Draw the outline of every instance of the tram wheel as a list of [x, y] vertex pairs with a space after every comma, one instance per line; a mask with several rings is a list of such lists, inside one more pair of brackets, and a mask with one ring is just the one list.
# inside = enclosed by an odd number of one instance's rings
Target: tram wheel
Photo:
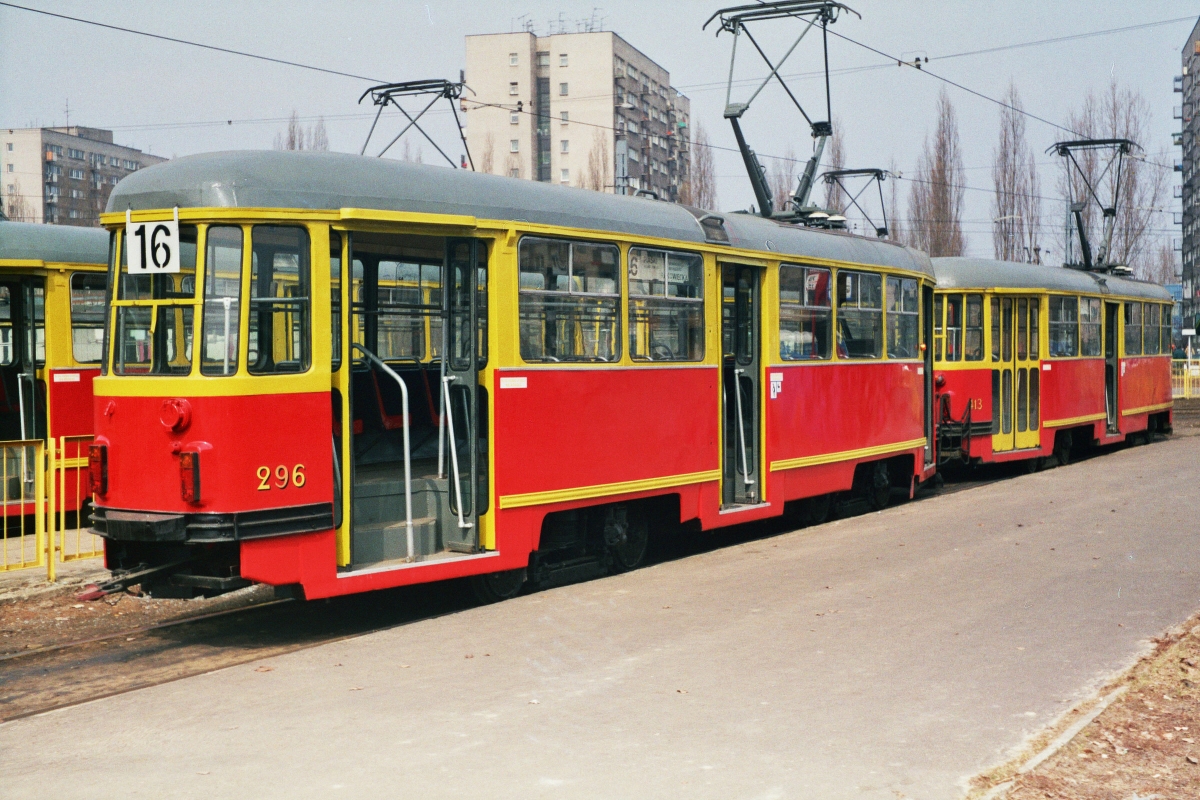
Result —
[[1070, 432], [1066, 432], [1059, 435], [1056, 439], [1053, 453], [1058, 462], [1062, 466], [1069, 465], [1071, 458], [1072, 439]]
[[881, 510], [887, 506], [890, 499], [891, 488], [887, 464], [886, 462], [879, 462], [874, 465], [867, 499], [873, 510]]
[[1042, 461], [1040, 456], [1025, 460], [1025, 467], [1027, 474], [1034, 474], [1040, 470]]
[[478, 601], [483, 604], [490, 604], [510, 599], [518, 594], [526, 581], [526, 570], [522, 568], [473, 576], [469, 580], [473, 592]]
[[645, 514], [635, 512], [631, 510], [628, 516], [625, 533], [623, 539], [610, 547], [612, 558], [612, 572], [617, 573], [630, 571], [638, 568], [644, 563], [648, 549], [649, 533], [649, 525]]
[[824, 523], [829, 519], [832, 507], [832, 495], [825, 494], [810, 498], [806, 502], [807, 520], [809, 524], [818, 525]]

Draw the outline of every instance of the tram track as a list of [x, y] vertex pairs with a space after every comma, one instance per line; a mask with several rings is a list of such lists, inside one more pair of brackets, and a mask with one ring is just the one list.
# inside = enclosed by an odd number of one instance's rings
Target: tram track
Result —
[[[304, 603], [282, 598], [109, 631], [102, 634], [0, 655], [0, 723], [7, 722], [243, 664], [465, 610], [476, 603], [462, 580], [439, 584], [424, 584]], [[705, 536], [675, 535], [658, 538], [650, 563], [668, 562], [793, 531], [797, 524], [782, 517], [716, 530]], [[1019, 465], [992, 465], [955, 476], [936, 489], [920, 492], [914, 502], [980, 488], [1025, 473]], [[840, 518], [854, 516], [854, 506], [842, 504]]]

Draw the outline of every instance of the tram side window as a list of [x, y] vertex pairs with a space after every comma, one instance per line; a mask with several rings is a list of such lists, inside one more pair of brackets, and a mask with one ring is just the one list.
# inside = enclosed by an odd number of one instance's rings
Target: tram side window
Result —
[[1078, 353], [1078, 298], [1074, 297], [1055, 296], [1050, 298], [1050, 353], [1050, 357], [1075, 357]]
[[[196, 226], [180, 225], [179, 252], [181, 267], [180, 273], [152, 275], [129, 274], [125, 242], [121, 243], [116, 302], [139, 301], [145, 305], [119, 305], [116, 309], [114, 373], [119, 375], [160, 374], [184, 375], [191, 371], [194, 307], [197, 239], [198, 232]], [[152, 314], [158, 315], [152, 325]]]
[[704, 301], [703, 258], [696, 254], [633, 247], [629, 249], [628, 262], [629, 284], [629, 346], [631, 359], [645, 361], [698, 361], [704, 358]]
[[944, 314], [944, 296], [938, 293], [934, 300], [934, 339], [935, 361], [943, 361]]
[[964, 358], [968, 361], [979, 361], [983, 359], [983, 304], [981, 295], [967, 295], [966, 299], [964, 335]]
[[1148, 355], [1157, 355], [1160, 351], [1160, 305], [1151, 303], [1146, 303], [1143, 310], [1144, 318], [1144, 341], [1143, 354]]
[[9, 288], [5, 286], [0, 286], [0, 365], [9, 366], [15, 362], [15, 344], [13, 336], [12, 311], [12, 300]]
[[620, 359], [620, 293], [618, 275], [620, 252], [615, 245], [529, 237], [523, 237], [519, 247], [520, 288], [519, 292], [520, 352], [522, 359], [528, 362], [612, 362]]
[[339, 233], [331, 231], [329, 235], [330, 249], [329, 253], [330, 261], [331, 323], [331, 371], [336, 372], [340, 367], [342, 357], [341, 350], [341, 283], [342, 239]]
[[956, 362], [962, 360], [963, 315], [963, 295], [946, 295], [946, 338], [945, 343], [946, 361]]
[[248, 344], [248, 371], [253, 374], [297, 373], [307, 371], [310, 363], [310, 249], [308, 231], [301, 227], [259, 225], [252, 228], [251, 239], [252, 244]]
[[1142, 304], [1138, 302], [1128, 302], [1124, 304], [1125, 355], [1140, 355], [1142, 351]]
[[826, 269], [785, 265], [780, 265], [780, 337], [781, 359], [790, 360], [828, 359], [831, 355], [832, 315], [831, 302], [831, 272]]
[[1172, 323], [1173, 309], [1172, 305], [1163, 305], [1161, 311], [1161, 341], [1160, 352], [1164, 354], [1171, 354], [1173, 350], [1173, 327]]
[[839, 272], [837, 277], [838, 293], [838, 352], [840, 357], [857, 358], [880, 358], [883, 350], [883, 329], [882, 276], [873, 273]]
[[919, 354], [919, 318], [918, 285], [915, 279], [888, 277], [886, 283], [887, 295], [886, 299], [887, 351], [889, 358], [917, 358]]
[[1102, 322], [1101, 309], [1101, 301], [1097, 298], [1081, 298], [1079, 308], [1080, 336], [1080, 356], [1099, 356], [1102, 351], [1102, 343], [1101, 326]]
[[237, 372], [239, 355], [238, 335], [240, 311], [243, 231], [239, 227], [221, 226], [208, 228], [206, 243], [203, 319], [203, 348], [200, 371], [205, 375], [231, 375]]
[[992, 297], [990, 300], [991, 360], [998, 363], [1001, 359], [1001, 322], [1000, 301], [998, 297]]
[[99, 273], [81, 273], [73, 273], [70, 282], [70, 305], [72, 336], [72, 352], [74, 360], [79, 363], [98, 363], [102, 360], [105, 311], [106, 276]]
[[[1035, 361], [1040, 358], [1040, 301], [1036, 299], [1029, 299], [1029, 359]], [[1037, 386], [1036, 378], [1031, 385], [1031, 417], [1035, 417], [1033, 393]], [[1035, 422], [1031, 421], [1031, 427]]]

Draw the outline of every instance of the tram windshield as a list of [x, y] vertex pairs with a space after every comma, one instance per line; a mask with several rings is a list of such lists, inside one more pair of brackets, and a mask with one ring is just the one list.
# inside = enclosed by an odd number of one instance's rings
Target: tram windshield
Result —
[[172, 274], [145, 275], [129, 273], [125, 247], [120, 247], [120, 260], [116, 283], [113, 370], [117, 375], [186, 374], [190, 371], [194, 313], [197, 227], [180, 225], [180, 272]]

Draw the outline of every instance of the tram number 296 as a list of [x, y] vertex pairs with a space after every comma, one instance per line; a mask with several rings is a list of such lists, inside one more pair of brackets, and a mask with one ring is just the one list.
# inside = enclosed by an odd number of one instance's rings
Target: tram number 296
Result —
[[306, 482], [305, 468], [304, 464], [298, 464], [290, 469], [285, 465], [279, 465], [273, 469], [268, 466], [261, 466], [257, 468], [257, 477], [259, 481], [257, 489], [261, 491], [267, 491], [273, 488], [282, 490], [292, 486], [299, 489], [304, 486]]

